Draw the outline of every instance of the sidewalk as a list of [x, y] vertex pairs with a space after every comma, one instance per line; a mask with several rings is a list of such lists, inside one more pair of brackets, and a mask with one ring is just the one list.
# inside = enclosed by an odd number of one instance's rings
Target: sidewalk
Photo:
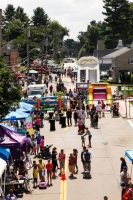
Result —
[[[129, 100], [126, 100], [126, 103], [125, 100], [117, 100], [117, 103], [118, 101], [120, 106], [119, 111], [120, 113], [123, 118], [133, 119], [133, 106], [130, 102], [129, 104]], [[127, 110], [127, 117], [126, 114], [126, 108]]]

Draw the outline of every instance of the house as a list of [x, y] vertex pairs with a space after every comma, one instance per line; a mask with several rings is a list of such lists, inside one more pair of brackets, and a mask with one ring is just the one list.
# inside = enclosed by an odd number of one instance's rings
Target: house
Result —
[[2, 55], [3, 59], [8, 67], [12, 69], [10, 70], [17, 71], [18, 69], [18, 65], [20, 61], [19, 55], [18, 51], [14, 48], [14, 46], [10, 44], [10, 46], [4, 45], [6, 46], [2, 47]]
[[113, 52], [102, 57], [102, 63], [104, 63], [104, 65], [109, 65], [111, 66], [112, 74], [113, 81], [121, 83], [131, 83], [131, 79], [133, 72], [133, 48], [123, 47], [119, 49], [117, 49]]

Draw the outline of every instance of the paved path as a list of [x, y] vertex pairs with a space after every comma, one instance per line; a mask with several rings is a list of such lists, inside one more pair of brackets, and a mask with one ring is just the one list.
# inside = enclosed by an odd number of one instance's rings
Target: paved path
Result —
[[[92, 149], [90, 149], [92, 156], [92, 180], [84, 180], [82, 173], [82, 165], [80, 161], [81, 145], [81, 137], [77, 133], [77, 127], [67, 127], [63, 129], [60, 126], [58, 122], [56, 122], [56, 132], [49, 132], [49, 125], [48, 121], [45, 121], [45, 125], [41, 132], [45, 136], [47, 144], [54, 144], [58, 149], [58, 151], [63, 148], [68, 156], [70, 152], [72, 152], [73, 148], [77, 148], [79, 152], [78, 161], [79, 168], [79, 172], [76, 176], [76, 179], [72, 180], [69, 179], [69, 173], [67, 169], [66, 174], [67, 180], [64, 182], [61, 181], [59, 176], [56, 180], [53, 180], [53, 187], [51, 187], [46, 190], [41, 190], [37, 189], [32, 192], [32, 194], [26, 195], [24, 197], [25, 200], [36, 199], [45, 200], [43, 199], [54, 200], [80, 200], [84, 199], [97, 200], [102, 200], [104, 195], [108, 196], [110, 200], [120, 200], [120, 192], [119, 179], [120, 163], [119, 158], [124, 155], [124, 151], [127, 149], [131, 149], [133, 145], [133, 129], [128, 122], [128, 121], [123, 118], [112, 118], [110, 114], [106, 114], [105, 118], [99, 120], [99, 129], [91, 129], [92, 135]], [[88, 118], [86, 122], [87, 127], [90, 123]], [[131, 166], [130, 162], [127, 160], [128, 165], [130, 170]], [[72, 83], [68, 83], [67, 88], [71, 87]], [[66, 161], [66, 169], [68, 164]]]

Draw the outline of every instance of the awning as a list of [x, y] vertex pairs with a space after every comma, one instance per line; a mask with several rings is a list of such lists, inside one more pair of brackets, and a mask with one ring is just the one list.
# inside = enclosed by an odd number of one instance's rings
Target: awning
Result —
[[37, 74], [39, 73], [35, 70], [29, 70], [29, 74]]
[[127, 156], [129, 160], [133, 163], [133, 150], [126, 150], [125, 152], [125, 156]]
[[4, 148], [0, 147], [0, 158], [1, 158], [6, 161], [9, 159], [10, 153], [10, 149], [6, 148]]
[[[34, 106], [30, 104], [22, 102], [20, 102], [20, 108], [26, 110], [30, 112], [33, 110]], [[25, 111], [24, 110], [24, 112], [25, 112]]]
[[19, 109], [18, 109], [15, 111], [11, 112], [7, 115], [6, 116], [3, 120], [18, 120], [25, 119], [31, 114], [23, 112]]
[[7, 164], [5, 161], [5, 159], [4, 161], [1, 157], [0, 160], [0, 178], [1, 178], [6, 168]]

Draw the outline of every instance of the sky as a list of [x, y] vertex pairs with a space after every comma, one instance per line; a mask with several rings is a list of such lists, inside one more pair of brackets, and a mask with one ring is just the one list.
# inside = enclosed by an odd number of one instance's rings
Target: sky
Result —
[[51, 20], [57, 20], [63, 26], [67, 27], [69, 30], [69, 38], [77, 39], [77, 36], [80, 31], [85, 31], [87, 30], [87, 26], [92, 20], [101, 21], [105, 18], [102, 14], [103, 8], [103, 0], [0, 0], [0, 7], [1, 9], [5, 9], [8, 4], [13, 4], [15, 8], [16, 7], [19, 6], [23, 7], [25, 11], [28, 15], [30, 18], [33, 14], [33, 10], [37, 7], [43, 7], [45, 11], [48, 15]]

